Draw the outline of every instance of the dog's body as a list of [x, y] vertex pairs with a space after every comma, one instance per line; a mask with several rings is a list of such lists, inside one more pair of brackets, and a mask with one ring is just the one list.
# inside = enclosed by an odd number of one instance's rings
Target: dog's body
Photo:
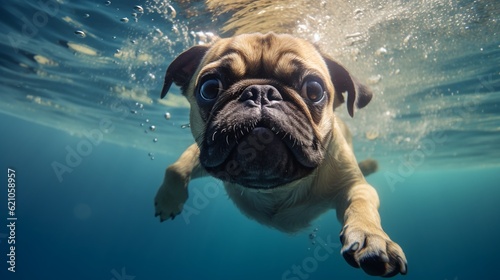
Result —
[[164, 181], [155, 199], [156, 213], [162, 221], [179, 214], [187, 197], [188, 180], [208, 175], [221, 179], [229, 196], [243, 213], [261, 223], [286, 232], [296, 232], [309, 226], [310, 222], [329, 209], [336, 209], [338, 218], [343, 224], [341, 235], [342, 253], [350, 265], [362, 268], [371, 275], [391, 276], [406, 272], [406, 259], [400, 247], [390, 239], [382, 229], [378, 212], [379, 200], [376, 191], [366, 181], [363, 175], [373, 169], [373, 161], [358, 165], [351, 148], [349, 131], [334, 114], [334, 109], [344, 102], [343, 92], [347, 92], [347, 108], [352, 117], [355, 107], [362, 108], [371, 100], [371, 92], [359, 83], [340, 65], [324, 55], [308, 42], [291, 36], [269, 33], [240, 35], [232, 38], [221, 39], [209, 46], [195, 46], [177, 57], [167, 70], [162, 96], [166, 94], [173, 81], [180, 86], [191, 105], [191, 129], [196, 143], [189, 147], [174, 164], [167, 168]]

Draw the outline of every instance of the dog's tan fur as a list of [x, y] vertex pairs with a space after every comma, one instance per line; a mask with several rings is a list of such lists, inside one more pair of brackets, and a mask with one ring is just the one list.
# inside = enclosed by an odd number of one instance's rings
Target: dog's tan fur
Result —
[[[323, 161], [310, 175], [282, 186], [268, 190], [252, 189], [232, 183], [225, 182], [225, 188], [229, 196], [244, 214], [262, 224], [273, 227], [285, 232], [296, 232], [309, 226], [310, 222], [326, 211], [336, 209], [338, 219], [344, 225], [340, 236], [343, 244], [342, 252], [347, 261], [355, 267], [361, 267], [369, 274], [388, 276], [406, 272], [406, 258], [401, 248], [383, 231], [378, 211], [379, 199], [375, 189], [367, 183], [353, 153], [351, 146], [351, 137], [345, 125], [334, 115], [334, 111], [344, 100], [336, 97], [330, 99], [318, 123], [311, 120], [312, 116], [308, 115], [315, 135], [322, 140], [326, 155]], [[327, 92], [334, 93], [335, 89], [329, 68], [325, 61], [325, 56], [309, 43], [291, 36], [270, 34], [265, 35], [251, 34], [216, 41], [213, 45], [206, 48], [202, 54], [198, 54], [198, 63], [194, 66], [182, 61], [175, 68], [180, 71], [191, 72], [193, 77], [184, 76], [180, 73], [169, 73], [178, 84], [185, 84], [183, 91], [191, 105], [190, 119], [192, 133], [197, 143], [189, 147], [176, 162], [166, 169], [164, 181], [155, 198], [156, 212], [162, 221], [173, 217], [182, 211], [182, 207], [188, 196], [187, 186], [190, 180], [208, 175], [200, 164], [199, 157], [200, 153], [199, 146], [203, 140], [205, 125], [194, 95], [198, 77], [204, 72], [218, 68], [223, 63], [229, 64], [232, 72], [242, 79], [254, 72], [252, 68], [260, 63], [271, 68], [273, 75], [286, 79], [296, 67], [291, 61], [298, 60], [309, 69], [324, 78]], [[269, 48], [264, 50], [261, 44], [262, 35], [268, 37]], [[296, 101], [300, 110], [308, 111], [307, 106], [298, 97]], [[373, 168], [368, 162], [367, 169]]]

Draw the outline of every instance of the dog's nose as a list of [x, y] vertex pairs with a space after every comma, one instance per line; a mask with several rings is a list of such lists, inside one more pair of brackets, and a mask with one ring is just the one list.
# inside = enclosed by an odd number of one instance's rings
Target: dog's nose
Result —
[[251, 85], [246, 88], [242, 93], [239, 99], [240, 102], [245, 102], [252, 106], [266, 106], [283, 100], [283, 99], [280, 93], [274, 86], [270, 85]]

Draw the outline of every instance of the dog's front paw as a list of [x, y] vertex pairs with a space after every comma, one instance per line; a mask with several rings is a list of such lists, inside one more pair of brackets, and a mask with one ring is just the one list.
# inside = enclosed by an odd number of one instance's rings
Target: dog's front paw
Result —
[[380, 229], [373, 232], [357, 227], [346, 225], [339, 236], [343, 245], [341, 252], [346, 261], [352, 266], [357, 268], [361, 267], [367, 274], [376, 276], [391, 277], [400, 273], [404, 275], [407, 273], [407, 261], [404, 253], [399, 245], [394, 242]]
[[159, 216], [161, 222], [162, 222], [168, 219], [174, 219], [177, 215], [181, 213], [183, 206], [186, 201], [188, 197], [188, 191], [186, 187], [182, 186], [175, 186], [163, 184], [159, 189], [156, 195], [155, 200], [155, 217]]

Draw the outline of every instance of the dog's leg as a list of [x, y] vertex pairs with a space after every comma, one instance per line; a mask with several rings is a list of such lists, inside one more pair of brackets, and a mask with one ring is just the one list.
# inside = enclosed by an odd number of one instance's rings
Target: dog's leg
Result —
[[343, 256], [349, 264], [357, 268], [361, 267], [367, 274], [381, 276], [390, 277], [399, 273], [406, 274], [407, 270], [407, 262], [404, 253], [399, 245], [392, 241], [386, 233], [382, 229], [380, 217], [378, 212], [379, 202], [378, 196], [374, 188], [365, 182], [346, 189], [338, 196], [337, 213], [339, 220], [343, 222], [343, 227], [340, 237], [343, 246], [341, 251]]
[[164, 180], [157, 193], [155, 199], [155, 216], [160, 216], [160, 221], [162, 222], [170, 218], [174, 219], [182, 210], [184, 204], [188, 197], [188, 192], [187, 187], [190, 180], [199, 177], [204, 176], [205, 172], [199, 163], [199, 149], [197, 145], [193, 144], [184, 152], [176, 162], [168, 167], [165, 172]]

